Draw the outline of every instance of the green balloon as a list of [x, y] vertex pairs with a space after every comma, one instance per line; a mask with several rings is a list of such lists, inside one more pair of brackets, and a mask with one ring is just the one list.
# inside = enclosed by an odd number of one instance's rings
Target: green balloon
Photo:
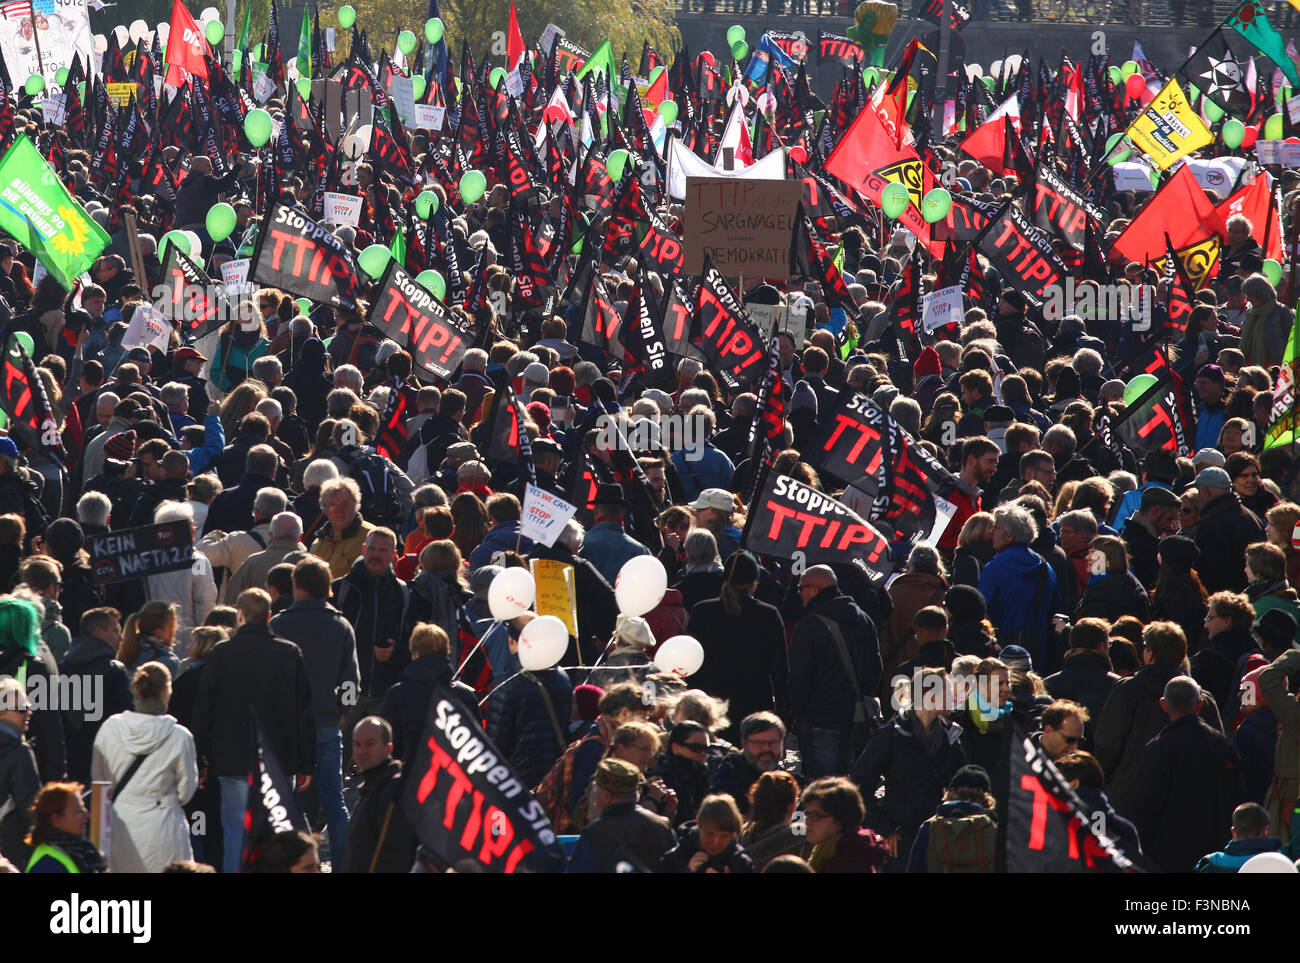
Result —
[[1116, 86], [1120, 85], [1124, 79], [1121, 69], [1117, 66], [1110, 66], [1108, 69], [1108, 76], [1111, 83]]
[[1130, 60], [1124, 63], [1121, 68], [1121, 75], [1123, 79], [1127, 79], [1128, 77], [1140, 72], [1140, 66], [1136, 61]]
[[270, 138], [272, 130], [272, 118], [264, 109], [256, 108], [246, 114], [244, 125], [244, 129], [246, 136], [253, 147], [259, 148], [265, 145]]
[[440, 18], [432, 18], [426, 22], [424, 29], [426, 40], [431, 44], [436, 44], [443, 38], [445, 31], [444, 24]]
[[21, 345], [29, 357], [33, 355], [35, 347], [34, 340], [31, 334], [25, 331], [20, 331], [15, 333], [12, 337], [14, 341]]
[[737, 61], [742, 61], [748, 57], [749, 53], [749, 47], [746, 41], [740, 40], [731, 45], [731, 50], [733, 58]]
[[662, 66], [658, 66], [653, 69], [650, 74], [648, 79], [651, 86], [655, 84], [659, 78], [667, 70]]
[[1108, 153], [1108, 163], [1111, 166], [1128, 159], [1131, 155], [1131, 150], [1114, 151], [1114, 147], [1124, 138], [1123, 132], [1112, 134], [1109, 138], [1106, 145], [1106, 149]]
[[886, 216], [892, 219], [896, 219], [906, 211], [910, 203], [910, 192], [902, 183], [892, 182], [885, 186], [881, 194], [881, 207]]
[[409, 30], [403, 30], [398, 34], [397, 45], [398, 49], [405, 55], [410, 55], [416, 48], [418, 41], [414, 33]]
[[462, 176], [459, 185], [459, 190], [463, 201], [467, 204], [473, 204], [482, 198], [486, 190], [486, 177], [480, 170], [470, 170]]
[[670, 125], [677, 120], [679, 113], [679, 107], [673, 100], [666, 100], [658, 106], [658, 111], [666, 125]]
[[1146, 391], [1157, 382], [1156, 376], [1148, 373], [1142, 373], [1133, 378], [1125, 387], [1123, 398], [1125, 405], [1131, 407], [1136, 400]]
[[855, 41], [859, 39], [860, 30], [856, 24], [846, 28], [845, 33], [849, 38]]
[[1245, 132], [1245, 127], [1242, 122], [1234, 118], [1227, 121], [1224, 125], [1221, 132], [1221, 137], [1226, 147], [1234, 150], [1241, 146]]
[[158, 244], [158, 256], [160, 263], [165, 263], [168, 246], [174, 244], [184, 253], [188, 254], [190, 249], [189, 240], [182, 231], [172, 230], [163, 235]]
[[980, 78], [988, 90], [993, 91], [995, 87], [996, 81], [994, 77], [986, 75]]
[[222, 202], [214, 205], [207, 213], [205, 223], [208, 234], [212, 241], [219, 242], [229, 237], [235, 229], [237, 221], [237, 215], [235, 209], [230, 204]]
[[928, 223], [936, 223], [946, 217], [952, 205], [952, 195], [948, 190], [942, 187], [936, 187], [924, 195], [921, 209], [923, 219]]
[[215, 46], [220, 45], [225, 35], [225, 26], [219, 21], [215, 20], [208, 22], [204, 29], [206, 39], [211, 45]]
[[1212, 124], [1223, 118], [1225, 112], [1216, 102], [1209, 98], [1205, 98], [1202, 104], [1202, 108], [1205, 116]]
[[1272, 285], [1276, 287], [1281, 283], [1282, 277], [1282, 268], [1280, 264], [1277, 260], [1271, 258], [1263, 261], [1262, 272]]
[[1281, 140], [1283, 137], [1283, 119], [1281, 114], [1274, 114], [1265, 120], [1264, 129], [1264, 140]]
[[252, 59], [258, 62], [265, 62], [265, 44], [258, 44], [254, 49], [252, 55]]
[[356, 18], [356, 12], [353, 7], [349, 5], [345, 5], [338, 10], [338, 24], [344, 29], [349, 29], [355, 24]]
[[420, 74], [415, 74], [412, 78], [412, 88], [414, 100], [419, 101], [425, 94], [427, 87], [427, 82], [424, 76]]
[[611, 179], [616, 183], [622, 180], [627, 162], [630, 156], [628, 151], [621, 149], [616, 149], [609, 154], [607, 161], [607, 172]]
[[878, 83], [880, 79], [880, 74], [877, 68], [873, 67], [868, 67], [863, 70], [863, 84], [869, 87], [873, 84]]
[[376, 243], [369, 246], [361, 253], [358, 259], [358, 264], [362, 270], [373, 279], [378, 280], [383, 274], [392, 256], [390, 249], [385, 245]]
[[312, 306], [312, 302], [308, 299], [304, 297], [299, 297], [295, 302], [301, 314], [305, 316], [310, 316]]
[[311, 79], [306, 77], [301, 77], [295, 81], [296, 90], [303, 101], [310, 101], [312, 88]]
[[417, 276], [416, 281], [434, 294], [440, 301], [444, 300], [446, 291], [446, 281], [440, 272], [428, 268]]
[[506, 74], [505, 68], [497, 67], [492, 70], [489, 75], [489, 86], [493, 89], [499, 89], [504, 82]]
[[419, 217], [427, 221], [438, 208], [438, 197], [436, 193], [426, 190], [419, 194], [415, 201], [416, 210]]
[[31, 96], [35, 96], [41, 93], [45, 88], [45, 81], [43, 76], [39, 74], [32, 74], [27, 79], [24, 86], [25, 92]]
[[65, 86], [69, 72], [67, 67], [60, 67], [56, 73], [56, 83], [61, 86]]
[[734, 25], [728, 28], [726, 35], [727, 42], [729, 46], [734, 46], [737, 42], [746, 40], [746, 31], [744, 27], [740, 25]]
[[235, 71], [239, 71], [242, 66], [243, 58], [243, 52], [237, 49], [232, 52], [231, 62]]

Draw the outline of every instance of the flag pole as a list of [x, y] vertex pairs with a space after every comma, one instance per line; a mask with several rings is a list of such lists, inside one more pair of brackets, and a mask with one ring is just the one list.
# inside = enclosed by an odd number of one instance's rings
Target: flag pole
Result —
[[36, 53], [38, 61], [38, 69], [41, 75], [44, 76], [44, 70], [43, 61], [39, 38], [39, 31], [36, 20], [36, 12], [33, 4], [29, 3], [29, 8], [31, 12], [32, 34]]

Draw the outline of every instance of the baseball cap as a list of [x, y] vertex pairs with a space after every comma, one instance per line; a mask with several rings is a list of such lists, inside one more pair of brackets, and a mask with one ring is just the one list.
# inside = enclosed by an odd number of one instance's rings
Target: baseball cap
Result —
[[1198, 489], [1205, 488], [1221, 490], [1227, 490], [1231, 488], [1231, 480], [1224, 468], [1212, 466], [1204, 469], [1198, 473], [1193, 483]]
[[206, 362], [208, 359], [193, 347], [185, 346], [178, 349], [174, 354], [173, 358], [174, 362], [179, 363], [188, 360], [195, 359]]
[[1193, 463], [1197, 469], [1201, 469], [1209, 467], [1217, 467], [1222, 468], [1226, 463], [1226, 459], [1222, 452], [1212, 448], [1202, 448], [1194, 454]]
[[633, 764], [617, 758], [607, 758], [599, 762], [594, 779], [598, 787], [617, 795], [629, 795], [635, 793], [640, 786], [641, 778], [640, 770]]
[[734, 501], [730, 492], [719, 488], [710, 488], [702, 491], [694, 502], [689, 505], [692, 510], [709, 509], [727, 512], [734, 512]]
[[0, 437], [0, 455], [10, 458], [16, 459], [19, 455], [17, 447], [11, 437]]

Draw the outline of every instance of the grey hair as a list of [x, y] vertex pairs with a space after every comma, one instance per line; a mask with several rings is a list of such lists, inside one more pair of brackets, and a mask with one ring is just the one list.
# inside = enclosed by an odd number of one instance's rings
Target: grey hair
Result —
[[734, 416], [739, 417], [752, 416], [756, 410], [757, 406], [757, 396], [750, 392], [743, 392], [735, 397], [732, 406], [732, 412]]
[[253, 505], [253, 512], [258, 518], [269, 519], [286, 510], [287, 504], [287, 497], [285, 492], [278, 488], [268, 486], [262, 488], [257, 491]]
[[1064, 452], [1072, 455], [1077, 445], [1077, 438], [1069, 427], [1061, 424], [1057, 424], [1050, 427], [1042, 438], [1042, 444], [1045, 449], [1051, 443]]
[[940, 578], [946, 578], [947, 571], [943, 561], [936, 547], [930, 543], [922, 541], [915, 544], [908, 557], [907, 569], [911, 572], [931, 574]]
[[427, 508], [444, 506], [448, 504], [446, 495], [442, 488], [436, 484], [429, 483], [417, 487], [412, 493], [412, 498], [415, 505]]
[[700, 405], [711, 407], [711, 400], [707, 391], [701, 388], [688, 388], [681, 393], [678, 404], [681, 411], [689, 411], [693, 408]]
[[898, 396], [891, 402], [889, 409], [889, 414], [899, 425], [916, 438], [920, 433], [922, 413], [920, 405], [915, 399], [904, 396]]
[[1229, 217], [1225, 222], [1225, 231], [1230, 228], [1235, 227], [1244, 227], [1248, 233], [1253, 233], [1253, 222], [1248, 218], [1242, 214], [1236, 214]]
[[1257, 273], [1249, 276], [1242, 282], [1242, 292], [1251, 301], [1267, 303], [1276, 303], [1276, 290], [1264, 275]]
[[255, 360], [251, 367], [252, 377], [269, 384], [279, 378], [283, 372], [283, 367], [277, 356], [267, 355]]
[[345, 417], [353, 404], [360, 400], [359, 396], [349, 388], [337, 387], [327, 393], [327, 413], [329, 418], [338, 419]]
[[689, 372], [691, 378], [703, 370], [703, 364], [698, 359], [690, 358], [683, 358], [679, 363], [677, 367], [677, 372], [679, 377], [684, 373]]
[[1057, 520], [1060, 527], [1067, 528], [1086, 533], [1089, 539], [1096, 536], [1098, 529], [1097, 519], [1089, 509], [1075, 509], [1061, 514]]
[[98, 396], [96, 403], [96, 408], [104, 407], [114, 410], [121, 400], [117, 394], [111, 391], [106, 391]]
[[1075, 352], [1072, 362], [1072, 367], [1081, 375], [1100, 376], [1103, 365], [1103, 359], [1097, 351], [1087, 348], [1081, 348]]
[[481, 372], [485, 370], [489, 359], [488, 353], [484, 350], [479, 348], [472, 348], [466, 351], [462, 359], [462, 366], [465, 371], [470, 371]]
[[112, 503], [106, 494], [96, 491], [84, 493], [79, 499], [76, 506], [78, 521], [83, 525], [107, 526], [112, 507]]
[[528, 365], [539, 361], [537, 355], [530, 351], [521, 351], [514, 354], [506, 363], [506, 369], [511, 378], [518, 377]]
[[995, 525], [1000, 525], [1015, 544], [1030, 545], [1036, 538], [1038, 533], [1037, 526], [1032, 515], [1027, 509], [1012, 505], [1006, 505], [995, 508], [993, 512]]
[[179, 382], [167, 382], [160, 391], [161, 399], [166, 406], [188, 406], [189, 391], [188, 386]]
[[339, 476], [338, 468], [330, 459], [318, 459], [308, 464], [303, 474], [303, 485], [306, 490], [318, 489], [326, 482]]
[[361, 371], [355, 366], [350, 364], [344, 364], [335, 369], [333, 381], [336, 386], [343, 382], [343, 386], [350, 386], [354, 392], [359, 393], [364, 383], [364, 378]]
[[168, 501], [159, 505], [154, 514], [154, 524], [184, 520], [192, 525], [195, 523], [194, 508], [189, 502], [182, 502]]
[[376, 350], [375, 361], [375, 365], [385, 364], [389, 358], [402, 348], [396, 342], [390, 339], [385, 339]]
[[269, 397], [263, 399], [257, 403], [254, 410], [258, 413], [263, 415], [267, 418], [269, 422], [276, 423], [283, 419], [283, 408], [279, 401]]
[[716, 540], [712, 532], [704, 529], [695, 528], [688, 533], [683, 544], [686, 564], [705, 564], [719, 559]]
[[1198, 705], [1202, 700], [1202, 688], [1192, 677], [1181, 675], [1168, 680], [1164, 689], [1163, 698], [1169, 708], [1183, 714], [1195, 712]]
[[[705, 437], [711, 436], [716, 428], [716, 415], [710, 406], [706, 404], [696, 404], [688, 410], [687, 419], [692, 422], [703, 421]], [[684, 392], [683, 396], [688, 393]]]
[[582, 525], [574, 519], [569, 519], [557, 537], [557, 540], [573, 553], [577, 554], [581, 549], [585, 538], [585, 531]]
[[303, 533], [303, 523], [301, 518], [296, 514], [290, 511], [280, 511], [271, 520], [269, 531], [273, 539], [288, 538], [299, 539]]

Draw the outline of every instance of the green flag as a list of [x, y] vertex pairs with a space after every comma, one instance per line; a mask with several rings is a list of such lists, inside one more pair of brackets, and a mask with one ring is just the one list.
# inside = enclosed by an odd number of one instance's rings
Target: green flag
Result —
[[1270, 412], [1270, 423], [1265, 432], [1263, 449], [1294, 444], [1296, 440], [1297, 410], [1296, 381], [1297, 370], [1300, 366], [1300, 318], [1298, 318], [1291, 331], [1273, 391], [1273, 401]]
[[616, 77], [610, 41], [606, 39], [586, 61], [576, 74], [576, 79], [580, 81], [590, 72], [594, 69], [599, 68], [604, 70], [607, 78], [612, 82]]
[[310, 16], [308, 10], [304, 7], [300, 33], [300, 38], [297, 59], [298, 68], [300, 77], [310, 78], [312, 74], [312, 42]]
[[251, 10], [252, 4], [251, 0], [246, 0], [244, 18], [235, 44], [235, 48], [242, 51], [247, 51], [250, 37], [251, 19]]
[[1285, 41], [1268, 20], [1260, 0], [1243, 0], [1225, 22], [1272, 60], [1283, 72], [1293, 86], [1300, 86], [1300, 77], [1295, 62], [1287, 55]]
[[390, 251], [394, 260], [401, 266], [405, 265], [407, 247], [403, 231], [399, 228], [395, 233], [390, 247]]
[[26, 136], [21, 133], [0, 162], [0, 227], [33, 253], [65, 289], [71, 290], [75, 279], [85, 272], [111, 241], [109, 235], [86, 212], [61, 183], [56, 173]]

